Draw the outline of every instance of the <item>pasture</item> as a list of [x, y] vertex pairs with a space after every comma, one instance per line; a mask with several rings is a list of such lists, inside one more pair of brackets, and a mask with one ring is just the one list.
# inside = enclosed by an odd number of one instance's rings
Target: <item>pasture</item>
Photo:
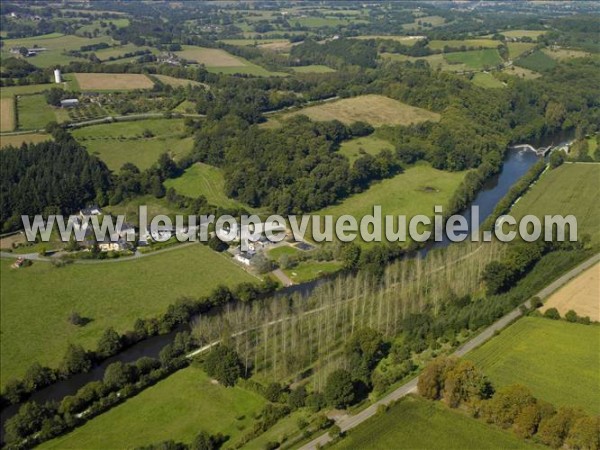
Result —
[[0, 132], [14, 131], [16, 125], [15, 108], [15, 101], [13, 97], [5, 97], [0, 99]]
[[364, 35], [362, 36], [351, 37], [353, 38], [351, 39], [368, 40], [374, 39], [381, 40], [390, 40], [402, 43], [400, 44], [411, 46], [423, 38], [422, 36], [412, 36], [390, 35]]
[[496, 49], [485, 49], [483, 50], [477, 50], [462, 52], [457, 52], [444, 54], [445, 59], [451, 64], [463, 64], [470, 69], [479, 70], [487, 68], [491, 68], [503, 62], [502, 59]]
[[295, 283], [301, 283], [310, 281], [320, 277], [326, 274], [334, 272], [342, 268], [342, 263], [337, 261], [314, 261], [310, 260], [308, 261], [300, 262], [298, 265], [292, 268], [284, 270], [285, 274]]
[[182, 51], [175, 52], [178, 56], [185, 59], [199, 64], [203, 64], [207, 67], [240, 67], [245, 65], [243, 61], [234, 56], [222, 49], [200, 47], [185, 45]]
[[308, 65], [306, 66], [295, 66], [291, 67], [291, 70], [296, 73], [328, 73], [335, 72], [336, 70], [324, 65]]
[[585, 325], [537, 317], [523, 317], [501, 333], [466, 356], [481, 368], [495, 386], [503, 386], [513, 384], [522, 384], [530, 388], [534, 395], [557, 406], [578, 406], [593, 414], [600, 414], [600, 373], [598, 369], [600, 362], [600, 326]]
[[[87, 348], [94, 348], [98, 339], [105, 329], [112, 326], [119, 332], [133, 329], [136, 318], [154, 316], [165, 312], [168, 305], [175, 302], [181, 296], [200, 296], [209, 294], [219, 284], [232, 286], [241, 282], [256, 280], [225, 256], [214, 252], [203, 244], [192, 244], [187, 246], [133, 260], [111, 260], [88, 264], [72, 264], [58, 269], [48, 262], [37, 262], [25, 269], [14, 270], [9, 267], [13, 259], [1, 259], [0, 266], [2, 272], [1, 295], [1, 349], [2, 357], [1, 378], [3, 384], [12, 377], [21, 377], [29, 366], [36, 361], [54, 368], [58, 365], [69, 342], [80, 344]], [[70, 324], [68, 317], [73, 310], [92, 321], [81, 328]]]
[[305, 115], [316, 121], [328, 121], [336, 119], [346, 124], [350, 124], [356, 121], [364, 121], [375, 127], [383, 125], [406, 125], [428, 121], [439, 121], [440, 115], [421, 108], [411, 106], [380, 95], [363, 95], [361, 96], [333, 101], [311, 106], [280, 116], [284, 119], [295, 115]]
[[44, 129], [48, 123], [53, 121], [62, 122], [68, 118], [66, 111], [52, 106], [47, 103], [44, 94], [35, 94], [33, 95], [25, 95], [19, 96], [17, 100], [18, 120], [18, 129], [23, 130], [35, 130]]
[[524, 79], [535, 79], [540, 77], [541, 75], [540, 73], [524, 68], [513, 65], [505, 68], [502, 72], [511, 75]]
[[501, 81], [494, 77], [492, 73], [486, 72], [479, 72], [473, 75], [472, 82], [476, 85], [485, 88], [502, 88], [506, 85]]
[[518, 202], [511, 210], [511, 214], [518, 220], [527, 214], [535, 215], [543, 222], [544, 215], [554, 214], [566, 215], [573, 214], [577, 220], [577, 231], [579, 240], [583, 234], [589, 234], [593, 244], [600, 244], [600, 204], [598, 200], [600, 196], [600, 184], [597, 180], [600, 176], [600, 165], [594, 164], [566, 164], [544, 173], [538, 181]]
[[364, 154], [368, 154], [375, 155], [385, 149], [389, 150], [393, 152], [396, 147], [388, 141], [372, 136], [361, 137], [343, 141], [340, 147], [339, 152], [348, 158], [351, 164], [357, 159]]
[[552, 69], [556, 66], [557, 62], [552, 58], [542, 51], [538, 50], [530, 54], [515, 61], [515, 65], [537, 72], [541, 72]]
[[464, 449], [469, 448], [504, 449], [519, 449], [536, 448], [535, 446], [515, 436], [512, 432], [504, 431], [473, 418], [459, 411], [450, 409], [440, 402], [432, 402], [416, 396], [409, 396], [400, 400], [387, 411], [368, 420], [349, 432], [347, 436], [333, 446], [334, 450], [399, 448], [414, 449]]
[[[163, 153], [168, 153], [175, 159], [189, 153], [193, 147], [193, 139], [185, 135], [183, 119], [145, 119], [147, 120], [126, 121], [95, 125], [74, 129], [71, 135], [91, 153], [103, 160], [111, 170], [119, 170], [126, 161], [132, 163], [142, 170], [148, 168], [157, 162], [159, 156]], [[144, 133], [151, 132], [150, 136], [144, 138]]]
[[173, 77], [164, 75], [153, 74], [152, 77], [157, 79], [164, 84], [169, 85], [173, 87], [192, 86], [192, 87], [203, 86], [207, 87], [207, 85], [196, 81], [178, 78]]
[[102, 73], [75, 73], [74, 77], [81, 91], [113, 91], [122, 90], [149, 89], [153, 87], [154, 83], [146, 76], [142, 74], [124, 74]]
[[0, 97], [4, 98], [18, 95], [40, 93], [46, 90], [48, 90], [54, 87], [62, 87], [62, 84], [52, 84], [37, 84], [20, 86], [0, 87]]
[[553, 59], [559, 61], [563, 61], [575, 58], [587, 57], [591, 55], [590, 53], [583, 51], [574, 49], [562, 48], [555, 49], [549, 48], [544, 48], [542, 52]]
[[486, 39], [465, 39], [463, 40], [432, 40], [428, 43], [428, 47], [434, 50], [442, 50], [446, 47], [456, 48], [460, 48], [464, 46], [468, 48], [470, 47], [477, 48], [481, 47], [486, 48], [491, 48], [495, 49], [502, 43], [496, 40]]
[[530, 50], [536, 45], [532, 43], [514, 42], [509, 42], [506, 44], [509, 52], [509, 56], [511, 59], [515, 59], [524, 53]]
[[27, 134], [4, 135], [0, 136], [0, 148], [8, 146], [20, 147], [24, 143], [37, 143], [42, 142], [48, 140], [52, 140], [52, 136], [47, 134], [35, 133], [25, 133]]
[[166, 188], [173, 188], [180, 194], [194, 198], [198, 197], [204, 195], [209, 203], [224, 208], [236, 208], [241, 207], [250, 208], [237, 201], [226, 196], [224, 186], [225, 182], [221, 169], [202, 163], [197, 163], [190, 167], [178, 178], [166, 180], [164, 184]]
[[600, 322], [600, 264], [596, 264], [562, 287], [548, 298], [540, 309], [543, 312], [550, 308], [556, 308], [563, 318], [569, 310], [574, 310], [579, 316], [584, 317], [589, 316], [593, 321]]
[[539, 36], [547, 32], [545, 30], [511, 30], [507, 31], [503, 31], [499, 33], [509, 38], [518, 38], [527, 37], [531, 38], [535, 40]]
[[423, 23], [431, 24], [433, 28], [441, 26], [445, 24], [446, 22], [445, 18], [440, 16], [424, 16], [417, 18], [414, 22], [406, 24], [402, 24], [402, 29], [406, 31], [411, 31], [420, 30], [424, 28]]
[[241, 435], [250, 430], [254, 415], [259, 413], [266, 401], [257, 394], [238, 387], [224, 387], [212, 383], [208, 376], [199, 368], [189, 367], [175, 373], [122, 404], [93, 419], [81, 427], [66, 435], [43, 444], [38, 448], [49, 449], [136, 448], [172, 439], [190, 444], [200, 431], [206, 431], [212, 434], [222, 433], [230, 437], [226, 445], [234, 443]]

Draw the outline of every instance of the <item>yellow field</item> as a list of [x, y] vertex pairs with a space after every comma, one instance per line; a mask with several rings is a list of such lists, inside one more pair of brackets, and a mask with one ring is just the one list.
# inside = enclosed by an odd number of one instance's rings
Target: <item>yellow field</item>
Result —
[[357, 121], [365, 121], [373, 126], [390, 125], [407, 125], [427, 121], [438, 121], [440, 117], [437, 113], [408, 105], [381, 95], [364, 95], [308, 107], [282, 116], [283, 119], [296, 115], [305, 115], [316, 121], [328, 121], [336, 119], [346, 124], [350, 124]]
[[187, 86], [187, 85], [198, 86], [208, 86], [204, 84], [196, 81], [184, 79], [177, 78], [164, 75], [151, 75], [156, 78], [163, 83], [174, 87]]
[[7, 131], [13, 131], [15, 128], [15, 116], [14, 105], [15, 105], [13, 97], [8, 97], [0, 99], [0, 131], [4, 132]]
[[367, 40], [374, 39], [391, 40], [399, 42], [404, 45], [413, 45], [424, 37], [420, 36], [410, 36], [388, 35], [365, 35], [361, 36], [354, 37], [351, 39]]
[[6, 136], [0, 136], [0, 148], [2, 148], [10, 145], [13, 146], [18, 147], [25, 143], [36, 143], [48, 140], [52, 140], [52, 136], [45, 134], [29, 133], [27, 134], [22, 134]]
[[75, 73], [74, 76], [81, 90], [110, 90], [123, 90], [148, 89], [152, 88], [154, 84], [149, 78], [142, 74], [123, 74], [101, 73]]
[[273, 51], [285, 53], [290, 51], [293, 45], [293, 44], [288, 41], [283, 41], [285, 42], [272, 42], [261, 44], [258, 45], [259, 48]]
[[207, 48], [192, 46], [184, 46], [184, 50], [176, 52], [178, 56], [188, 60], [203, 64], [207, 67], [236, 67], [245, 66], [244, 62], [223, 50], [219, 49]]
[[573, 58], [578, 58], [590, 56], [590, 53], [584, 51], [578, 50], [566, 49], [560, 48], [562, 49], [551, 49], [547, 48], [542, 50], [545, 54], [556, 60], [560, 61], [567, 60]]
[[589, 316], [592, 321], [600, 321], [600, 263], [590, 268], [569, 282], [553, 294], [544, 304], [540, 309], [543, 312], [550, 308], [556, 308], [563, 317], [569, 310], [573, 310], [580, 316], [584, 317]]

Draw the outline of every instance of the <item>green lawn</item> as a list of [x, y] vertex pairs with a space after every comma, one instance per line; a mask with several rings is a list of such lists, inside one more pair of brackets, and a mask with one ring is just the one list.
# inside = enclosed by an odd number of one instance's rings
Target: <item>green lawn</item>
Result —
[[[130, 162], [143, 170], [155, 164], [162, 153], [169, 153], [176, 159], [189, 153], [193, 147], [193, 139], [185, 136], [184, 123], [183, 119], [149, 119], [136, 121], [117, 122], [90, 126], [77, 129], [72, 132], [73, 136], [91, 153], [96, 155], [105, 162], [111, 170], [119, 170], [125, 162]], [[150, 130], [154, 136], [147, 138], [142, 137], [145, 130]]]
[[466, 65], [467, 68], [471, 69], [480, 70], [488, 67], [492, 67], [500, 64], [502, 60], [497, 50], [495, 49], [486, 49], [482, 50], [477, 50], [471, 51], [450, 53], [444, 54], [445, 59], [451, 64], [457, 63]]
[[40, 129], [44, 129], [49, 122], [58, 121], [60, 114], [59, 108], [51, 106], [47, 103], [44, 94], [36, 94], [32, 95], [24, 95], [19, 97], [17, 101], [18, 117], [18, 128], [22, 130]]
[[557, 62], [552, 58], [545, 53], [538, 50], [527, 56], [519, 59], [514, 64], [533, 71], [540, 72], [553, 69], [556, 66]]
[[[73, 264], [58, 269], [48, 263], [36, 262], [29, 268], [14, 270], [9, 267], [13, 259], [1, 259], [0, 266], [2, 275], [1, 292], [1, 352], [2, 356], [1, 377], [3, 384], [8, 378], [22, 376], [26, 368], [35, 361], [54, 367], [59, 363], [69, 342], [79, 343], [89, 348], [95, 347], [100, 334], [111, 325], [121, 332], [132, 329], [137, 317], [147, 317], [165, 312], [168, 305], [182, 296], [200, 296], [208, 294], [219, 284], [234, 285], [244, 281], [256, 281], [225, 256], [214, 252], [204, 245], [193, 245], [131, 261], [102, 262], [97, 264]], [[71, 325], [67, 320], [72, 311], [93, 320], [82, 328]]]
[[449, 409], [440, 402], [431, 402], [418, 397], [409, 396], [401, 400], [386, 412], [370, 419], [349, 432], [348, 436], [331, 447], [336, 450], [347, 449], [390, 449], [395, 448], [412, 449], [465, 449], [470, 448], [501, 449], [519, 449], [534, 448], [536, 447], [520, 439], [511, 433], [492, 426], [458, 411]]
[[93, 419], [81, 427], [66, 435], [43, 444], [38, 448], [55, 449], [114, 449], [133, 448], [172, 439], [190, 444], [199, 431], [206, 431], [213, 434], [222, 433], [230, 437], [225, 445], [230, 444], [249, 430], [253, 421], [253, 416], [259, 412], [265, 403], [264, 399], [257, 394], [238, 387], [224, 387], [212, 384], [206, 374], [198, 368], [189, 367], [174, 374], [121, 405]]
[[284, 270], [287, 276], [296, 283], [306, 282], [320, 277], [325, 274], [334, 272], [338, 270], [342, 267], [342, 263], [337, 261], [312, 261], [310, 260], [299, 263], [296, 267]]
[[594, 414], [600, 413], [600, 326], [576, 324], [542, 318], [526, 317], [521, 319], [484, 345], [468, 355], [484, 372], [496, 387], [518, 383], [527, 386], [538, 397], [557, 405], [579, 406]]
[[301, 251], [292, 246], [286, 245], [281, 245], [268, 251], [268, 256], [272, 259], [276, 261], [283, 255], [293, 256], [297, 255]]
[[600, 165], [594, 164], [570, 164], [566, 163], [554, 170], [546, 171], [540, 179], [518, 202], [510, 213], [518, 220], [527, 214], [532, 214], [538, 217], [543, 222], [544, 215], [555, 214], [567, 215], [572, 214], [577, 218], [578, 239], [585, 233], [589, 234], [595, 244], [600, 244], [600, 204], [598, 200], [600, 196]]
[[485, 88], [501, 88], [505, 87], [505, 84], [496, 78], [489, 72], [479, 72], [474, 75], [472, 81], [476, 85]]
[[226, 196], [225, 194], [223, 173], [219, 168], [202, 163], [196, 163], [185, 171], [183, 175], [175, 179], [169, 179], [164, 182], [166, 188], [172, 187], [180, 194], [195, 198], [201, 195], [205, 196], [209, 203], [225, 208], [236, 208], [241, 207], [250, 208], [237, 201]]
[[348, 158], [351, 164], [363, 154], [377, 155], [381, 150], [387, 149], [393, 152], [395, 146], [388, 141], [372, 136], [356, 138], [342, 142], [339, 152]]

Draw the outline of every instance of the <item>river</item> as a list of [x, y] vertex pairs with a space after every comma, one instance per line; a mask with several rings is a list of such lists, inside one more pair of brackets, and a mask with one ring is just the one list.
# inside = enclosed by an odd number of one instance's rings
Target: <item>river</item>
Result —
[[[66, 380], [62, 380], [31, 395], [29, 401], [35, 401], [41, 403], [48, 401], [61, 401], [65, 396], [74, 394], [82, 387], [89, 382], [102, 379], [107, 366], [118, 361], [126, 363], [135, 361], [143, 356], [157, 358], [161, 349], [173, 341], [175, 334], [182, 329], [164, 335], [152, 337], [130, 347], [93, 368], [90, 372], [73, 376]], [[523, 176], [539, 158], [533, 151], [520, 151], [509, 149], [506, 153], [502, 171], [487, 181], [477, 195], [471, 205], [479, 208], [479, 223], [481, 223], [491, 214], [499, 200], [504, 196], [515, 182]], [[317, 286], [323, 283], [327, 279], [321, 279], [298, 285], [291, 286], [277, 291], [275, 295], [288, 295], [292, 293], [300, 293], [306, 296]], [[17, 412], [20, 405], [12, 405], [3, 409], [0, 416], [1, 436], [3, 437], [3, 427], [6, 420]], [[445, 237], [441, 242], [433, 242], [420, 253], [424, 255], [432, 249], [446, 247], [452, 242]], [[472, 224], [471, 207], [460, 213], [467, 218], [468, 223]]]

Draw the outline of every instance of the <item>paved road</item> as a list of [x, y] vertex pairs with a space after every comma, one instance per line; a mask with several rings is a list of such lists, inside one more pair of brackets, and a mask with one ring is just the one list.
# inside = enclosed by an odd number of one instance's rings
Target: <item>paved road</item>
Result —
[[[339, 417], [336, 422], [342, 431], [346, 431], [355, 427], [376, 414], [377, 410], [380, 405], [386, 405], [416, 391], [418, 378], [416, 377], [365, 409], [356, 414], [351, 416], [347, 415]], [[491, 325], [482, 332], [465, 343], [454, 352], [453, 356], [462, 356], [485, 342], [494, 336], [495, 332], [503, 329], [522, 315], [520, 308], [516, 308]], [[559, 278], [537, 293], [537, 296], [543, 299], [547, 297], [567, 282], [600, 261], [600, 254], [598, 254], [579, 265]], [[315, 450], [331, 441], [331, 437], [327, 434], [320, 436], [301, 447], [301, 450]], [[527, 301], [523, 304], [529, 308], [531, 302]]]

